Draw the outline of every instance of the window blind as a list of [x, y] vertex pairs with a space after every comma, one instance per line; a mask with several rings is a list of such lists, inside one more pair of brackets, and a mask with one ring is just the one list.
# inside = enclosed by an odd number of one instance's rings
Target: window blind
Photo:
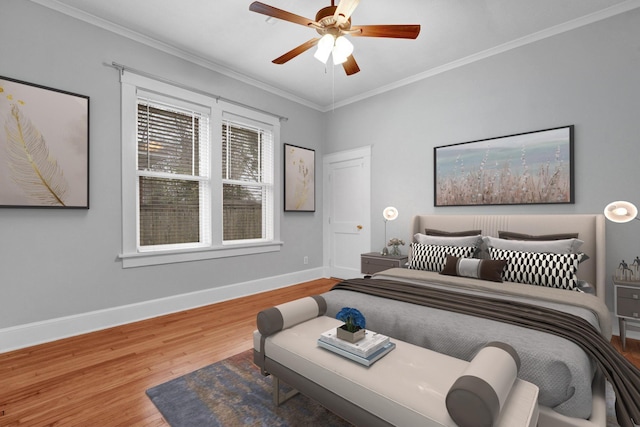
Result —
[[268, 171], [273, 168], [272, 152], [272, 132], [253, 126], [224, 119], [222, 129], [222, 169], [223, 191], [223, 241], [254, 239], [265, 239], [271, 237], [273, 232], [269, 221], [270, 217], [268, 213], [272, 197], [271, 180], [267, 179]]
[[208, 164], [208, 118], [200, 113], [174, 108], [140, 99], [138, 103], [137, 127], [139, 197], [139, 246], [170, 245], [201, 242], [206, 239], [209, 228], [203, 218], [203, 209], [207, 209], [203, 196], [206, 192]]

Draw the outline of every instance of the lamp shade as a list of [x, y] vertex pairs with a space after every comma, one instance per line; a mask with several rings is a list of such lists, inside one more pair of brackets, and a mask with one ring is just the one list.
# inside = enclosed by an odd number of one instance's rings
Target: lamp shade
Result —
[[609, 220], [613, 222], [619, 223], [623, 223], [631, 221], [637, 217], [638, 211], [637, 207], [630, 202], [622, 201], [617, 201], [609, 203], [605, 208], [604, 213], [605, 217]]
[[390, 221], [395, 220], [398, 216], [398, 210], [394, 207], [386, 207], [383, 211], [383, 216], [385, 220]]
[[334, 46], [334, 39], [333, 35], [329, 34], [325, 34], [318, 42], [318, 47], [314, 55], [314, 57], [323, 63], [327, 64], [326, 63], [331, 53]]
[[354, 47], [352, 43], [348, 39], [343, 36], [339, 36], [335, 41], [335, 46], [333, 47], [332, 56], [334, 64], [337, 65], [346, 62], [347, 58], [353, 53]]

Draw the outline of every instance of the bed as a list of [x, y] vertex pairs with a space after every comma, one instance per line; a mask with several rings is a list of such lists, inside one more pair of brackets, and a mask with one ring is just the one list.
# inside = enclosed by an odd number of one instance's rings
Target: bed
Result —
[[[420, 215], [413, 218], [411, 232], [415, 237], [410, 250], [409, 268], [386, 270], [373, 276], [370, 283], [398, 282], [463, 294], [465, 298], [478, 298], [489, 293], [495, 299], [537, 305], [547, 308], [569, 312], [584, 319], [608, 341], [611, 336], [611, 319], [605, 303], [605, 225], [603, 215]], [[602, 374], [581, 347], [566, 339], [517, 325], [506, 325], [500, 321], [415, 304], [374, 294], [367, 294], [347, 288], [333, 290], [321, 296], [327, 301], [327, 316], [334, 316], [344, 306], [358, 307], [367, 318], [367, 328], [395, 338], [464, 360], [470, 360], [482, 345], [495, 340], [507, 342], [517, 350], [523, 360], [519, 377], [539, 386], [540, 426], [557, 427], [569, 426], [600, 427], [606, 425], [605, 382]], [[559, 287], [563, 289], [506, 281], [502, 283], [463, 276], [468, 272], [468, 252], [451, 259], [452, 252], [442, 262], [449, 267], [454, 261], [462, 274], [440, 275], [443, 265], [432, 267], [434, 246], [455, 246], [456, 233], [478, 231], [483, 238], [480, 253], [475, 248], [472, 256], [486, 259], [498, 255], [511, 258], [509, 265], [521, 265], [521, 252], [532, 252], [528, 248], [546, 248], [543, 243], [524, 244], [526, 251], [517, 245], [520, 239], [535, 239], [543, 235], [545, 241], [553, 240], [550, 235], [571, 233], [575, 237], [553, 236], [556, 241], [579, 240], [568, 251], [571, 255], [553, 255], [552, 262], [545, 258], [531, 262], [546, 262], [550, 265], [568, 260], [575, 268], [567, 273], [551, 268], [542, 275], [546, 285]], [[513, 238], [504, 233], [515, 233], [515, 249], [501, 248], [497, 236]], [[516, 281], [525, 282], [538, 275], [512, 271], [507, 277]], [[564, 277], [559, 286], [554, 277], [574, 274], [577, 267], [577, 275], [567, 282]], [[480, 274], [482, 278], [494, 278], [490, 270], [487, 274]], [[423, 240], [428, 231], [435, 236]]]

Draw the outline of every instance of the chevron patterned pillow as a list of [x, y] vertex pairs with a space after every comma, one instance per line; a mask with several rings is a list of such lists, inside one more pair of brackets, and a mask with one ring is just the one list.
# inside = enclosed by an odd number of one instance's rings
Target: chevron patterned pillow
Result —
[[572, 254], [540, 253], [534, 252], [527, 252], [493, 248], [489, 248], [491, 259], [500, 259], [507, 260], [508, 264], [503, 271], [503, 277], [504, 281], [514, 282], [570, 290], [578, 290], [577, 270], [584, 253]]
[[476, 250], [475, 246], [464, 247], [456, 246], [424, 245], [419, 243], [411, 243], [412, 254], [408, 268], [412, 269], [441, 272], [446, 262], [447, 255], [454, 256], [460, 258], [471, 258]]

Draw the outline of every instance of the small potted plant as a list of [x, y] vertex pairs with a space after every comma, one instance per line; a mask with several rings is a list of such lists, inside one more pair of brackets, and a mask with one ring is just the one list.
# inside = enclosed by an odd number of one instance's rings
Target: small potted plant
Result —
[[344, 307], [337, 313], [336, 318], [344, 322], [344, 324], [337, 328], [337, 337], [344, 340], [354, 343], [365, 337], [366, 330], [365, 329], [365, 318], [360, 311], [354, 308]]

